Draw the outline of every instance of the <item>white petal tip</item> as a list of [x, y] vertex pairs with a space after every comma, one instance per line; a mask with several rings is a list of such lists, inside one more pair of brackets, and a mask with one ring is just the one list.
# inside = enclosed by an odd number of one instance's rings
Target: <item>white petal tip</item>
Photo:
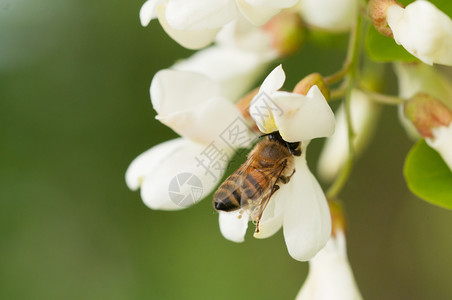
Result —
[[151, 20], [157, 18], [156, 7], [159, 2], [158, 0], [150, 0], [146, 2], [145, 2], [141, 8], [139, 14], [141, 25], [144, 27], [148, 26]]
[[239, 243], [244, 242], [245, 238], [246, 231], [248, 226], [248, 216], [245, 214], [241, 214], [237, 211], [233, 212], [219, 212], [219, 218], [220, 230], [224, 237], [229, 240], [233, 242]]

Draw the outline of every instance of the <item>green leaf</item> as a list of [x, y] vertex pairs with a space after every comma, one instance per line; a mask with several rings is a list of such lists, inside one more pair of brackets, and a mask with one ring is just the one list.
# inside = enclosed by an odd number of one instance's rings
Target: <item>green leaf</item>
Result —
[[403, 61], [411, 62], [418, 60], [401, 46], [396, 44], [393, 38], [387, 37], [377, 31], [374, 26], [370, 26], [370, 27], [367, 33], [365, 43], [367, 52], [370, 58], [376, 61], [382, 62]]
[[452, 209], [452, 172], [438, 153], [433, 149], [428, 146], [424, 140], [421, 140], [411, 149], [405, 161], [404, 172], [405, 178], [409, 188], [413, 193], [422, 199], [433, 204], [449, 209]]

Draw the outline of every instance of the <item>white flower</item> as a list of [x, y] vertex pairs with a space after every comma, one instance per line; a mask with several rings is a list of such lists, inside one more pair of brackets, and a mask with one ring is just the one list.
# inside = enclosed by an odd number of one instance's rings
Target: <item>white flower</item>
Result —
[[250, 22], [256, 25], [262, 25], [266, 23], [269, 19], [278, 13], [285, 8], [289, 8], [297, 4], [298, 0], [280, 0], [276, 1], [272, 0], [236, 0], [237, 5], [242, 15], [246, 17]]
[[405, 9], [397, 5], [390, 6], [387, 11], [387, 21], [393, 33], [395, 41], [409, 52], [425, 63], [431, 65], [434, 63], [452, 66], [452, 20], [444, 13], [428, 1], [418, 0], [408, 5]]
[[438, 152], [449, 167], [452, 172], [452, 122], [447, 126], [442, 126], [432, 129], [433, 138], [425, 138], [427, 144]]
[[306, 96], [282, 91], [277, 91], [283, 86], [285, 79], [285, 74], [281, 65], [271, 72], [264, 81], [259, 91], [258, 95], [254, 97], [250, 107], [250, 113], [262, 133], [268, 133], [279, 131], [284, 140], [290, 142], [295, 142], [309, 140], [320, 137], [331, 136], [334, 132], [335, 125], [334, 120], [334, 115], [324, 97], [317, 86], [315, 85], [310, 89]]
[[[419, 92], [424, 92], [440, 100], [452, 110], [452, 78], [448, 77], [435, 67], [434, 67], [420, 63], [394, 63], [393, 66], [398, 79], [399, 96], [408, 99], [410, 98]], [[420, 136], [415, 127], [405, 116], [403, 110], [403, 105], [399, 105], [399, 119], [410, 137], [414, 140], [418, 139]]]
[[347, 256], [345, 235], [342, 231], [338, 231], [335, 236], [332, 236], [326, 245], [309, 263], [310, 269], [307, 278], [295, 300], [358, 300], [363, 299], [356, 284]]
[[426, 93], [420, 92], [404, 102], [404, 113], [408, 120], [409, 119], [429, 145], [437, 151], [452, 170], [452, 110], [438, 99]]
[[[255, 238], [265, 238], [274, 234], [283, 226], [285, 239], [290, 255], [297, 260], [304, 261], [311, 259], [326, 243], [331, 232], [331, 219], [325, 195], [317, 181], [308, 168], [306, 161], [306, 149], [310, 139], [331, 135], [334, 131], [334, 115], [325, 99], [316, 86], [311, 89], [307, 96], [277, 91], [284, 84], [285, 76], [282, 66], [277, 66], [265, 80], [261, 87], [260, 92], [251, 102], [250, 113], [261, 131], [265, 133], [279, 131], [284, 140], [291, 142], [302, 141], [302, 155], [294, 158], [295, 172], [288, 184], [282, 184], [280, 188], [271, 198], [263, 214], [259, 225], [260, 231], [255, 234]], [[249, 218], [245, 213], [240, 219], [237, 213], [220, 212], [220, 228], [224, 236], [229, 239], [238, 242], [243, 241]]]
[[[348, 158], [349, 150], [348, 140], [349, 140], [344, 104], [342, 104], [336, 112], [336, 125], [334, 135], [327, 139], [319, 159], [318, 166], [318, 172], [322, 179], [329, 181], [333, 180], [337, 175], [344, 165]], [[355, 132], [354, 147], [355, 152], [358, 156], [362, 152], [373, 134], [379, 112], [379, 107], [373, 102], [362, 92], [358, 90], [353, 90], [350, 104], [351, 118], [354, 134]]]
[[330, 31], [339, 32], [349, 30], [352, 26], [355, 20], [358, 9], [358, 0], [300, 0], [300, 11], [302, 16], [307, 23], [312, 26]]
[[199, 49], [205, 47], [211, 43], [222, 26], [236, 18], [238, 12], [234, 2], [227, 0], [222, 1], [204, 0], [187, 1], [183, 0], [149, 0], [143, 4], [140, 13], [140, 18], [142, 26], [147, 26], [152, 19], [158, 18], [159, 22], [167, 34], [178, 43], [184, 47], [190, 49]]
[[235, 47], [219, 46], [212, 46], [197, 52], [187, 59], [182, 60], [176, 63], [172, 68], [176, 70], [187, 71], [192, 71], [209, 77], [220, 85], [220, 93], [233, 101], [237, 100], [247, 92], [255, 84], [256, 80], [266, 68], [271, 60], [276, 57], [270, 52], [259, 52], [245, 51]]
[[[151, 209], [166, 210], [178, 210], [183, 209], [196, 203], [208, 195], [216, 186], [224, 172], [216, 172], [217, 179], [206, 173], [204, 169], [197, 164], [196, 157], [200, 157], [200, 153], [206, 149], [207, 145], [198, 143], [182, 138], [177, 138], [160, 144], [151, 148], [134, 159], [128, 168], [126, 174], [126, 183], [131, 190], [136, 190], [141, 187], [141, 197], [144, 203]], [[187, 180], [190, 180], [189, 176], [198, 181], [193, 184], [189, 182], [182, 182], [176, 177], [188, 175]], [[177, 191], [177, 187], [171, 188], [170, 186], [172, 182], [176, 182], [181, 186], [181, 190]], [[227, 166], [228, 161], [218, 160], [224, 170]], [[175, 195], [178, 191], [182, 198]], [[225, 154], [232, 155], [229, 151]], [[198, 190], [193, 190], [196, 188], [201, 188]]]
[[147, 26], [151, 20], [157, 18], [164, 29], [170, 37], [183, 46], [190, 49], [199, 49], [208, 45], [213, 42], [218, 31], [225, 25], [232, 21], [237, 19], [242, 15], [256, 25], [262, 25], [284, 8], [290, 7], [296, 4], [299, 0], [282, 0], [278, 1], [260, 0], [149, 0], [143, 4], [140, 13], [140, 18], [142, 26]]
[[276, 58], [277, 54], [276, 50], [272, 46], [272, 36], [266, 31], [262, 27], [258, 27], [249, 22], [248, 20], [240, 16], [235, 20], [225, 25], [218, 33], [215, 40], [216, 44], [225, 47], [230, 47], [259, 54], [260, 55], [268, 56]]
[[[170, 210], [181, 209], [193, 204], [205, 197], [216, 187], [226, 168], [229, 158], [235, 149], [242, 146], [249, 146], [254, 136], [245, 131], [241, 141], [226, 140], [221, 138], [223, 132], [236, 122], [241, 116], [234, 104], [220, 94], [220, 87], [215, 81], [199, 73], [171, 70], [161, 70], [154, 76], [150, 90], [152, 103], [158, 114], [156, 118], [180, 134], [183, 138], [172, 140], [153, 147], [136, 158], [129, 167], [126, 173], [126, 181], [130, 189], [136, 190], [141, 186], [141, 195], [143, 200], [150, 208]], [[215, 155], [215, 162], [209, 161], [206, 152], [210, 156]]]

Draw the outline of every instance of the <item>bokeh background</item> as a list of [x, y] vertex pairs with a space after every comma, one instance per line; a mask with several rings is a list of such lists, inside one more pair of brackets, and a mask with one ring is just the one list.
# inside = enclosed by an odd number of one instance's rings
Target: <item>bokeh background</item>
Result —
[[[268, 240], [254, 240], [250, 234], [244, 244], [235, 244], [224, 239], [219, 232], [217, 217], [209, 199], [184, 211], [174, 212], [151, 211], [143, 204], [138, 193], [129, 191], [124, 183], [124, 173], [129, 163], [139, 154], [154, 145], [177, 135], [155, 120], [148, 93], [149, 85], [155, 72], [172, 64], [176, 59], [189, 56], [191, 52], [180, 47], [165, 34], [156, 21], [147, 28], [140, 27], [138, 13], [143, 1], [98, 0], [0, 0], [0, 299], [293, 299], [304, 281], [308, 268], [307, 263], [296, 262], [288, 255], [281, 232]], [[452, 253], [452, 213], [428, 204], [410, 194], [405, 186], [402, 173], [403, 159], [412, 144], [397, 121], [395, 107], [384, 108], [375, 138], [357, 164], [350, 181], [342, 194], [349, 218], [348, 252], [357, 281], [365, 299], [451, 299]], [[291, 86], [304, 75], [314, 71], [329, 74], [339, 68], [344, 57], [345, 36], [317, 37], [296, 56], [283, 62]], [[322, 141], [315, 141], [309, 150], [310, 162], [314, 167]], [[395, 77], [388, 71], [387, 81], [393, 92]]]

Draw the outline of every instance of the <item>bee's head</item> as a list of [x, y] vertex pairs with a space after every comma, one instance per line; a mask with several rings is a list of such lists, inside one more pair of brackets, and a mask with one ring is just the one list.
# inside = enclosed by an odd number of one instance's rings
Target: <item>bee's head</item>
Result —
[[287, 147], [292, 155], [296, 156], [300, 156], [301, 154], [301, 142], [286, 142], [281, 136], [278, 130], [269, 134], [266, 134], [261, 137], [266, 136], [270, 140], [271, 140], [275, 141]]

